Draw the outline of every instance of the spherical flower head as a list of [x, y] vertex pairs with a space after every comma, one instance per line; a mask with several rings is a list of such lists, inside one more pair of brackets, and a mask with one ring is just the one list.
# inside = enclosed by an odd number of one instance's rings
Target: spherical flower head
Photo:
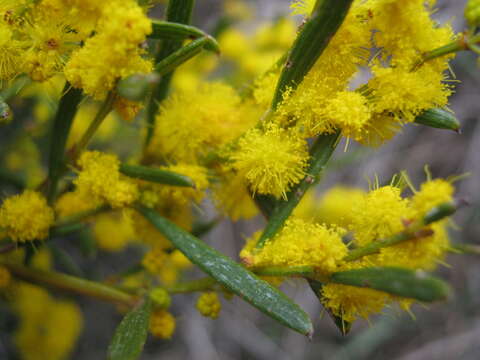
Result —
[[282, 197], [286, 200], [286, 193], [305, 176], [305, 168], [307, 165], [309, 156], [307, 148], [307, 143], [298, 135], [294, 131], [283, 129], [274, 124], [269, 124], [264, 132], [259, 129], [252, 129], [243, 137], [239, 140], [238, 147], [231, 155], [232, 167], [240, 174], [244, 176], [252, 191], [259, 194], [272, 195], [278, 198]]
[[361, 140], [364, 135], [365, 129], [371, 117], [371, 111], [367, 104], [367, 98], [358, 92], [352, 91], [341, 91], [334, 97], [328, 101], [324, 110], [324, 117], [326, 122], [331, 122], [332, 126], [341, 130], [344, 136], [353, 138], [356, 140]]
[[55, 220], [53, 208], [49, 207], [45, 198], [38, 192], [30, 190], [26, 190], [22, 194], [13, 196], [6, 199], [0, 208], [0, 226], [13, 241], [22, 242], [37, 240], [42, 240], [48, 237], [49, 229], [54, 223]]
[[155, 307], [166, 309], [170, 307], [171, 302], [171, 298], [169, 294], [165, 289], [157, 287], [152, 290], [149, 295]]
[[102, 214], [95, 217], [95, 222], [93, 226], [93, 234], [99, 248], [105, 251], [114, 252], [118, 252], [124, 250], [128, 244], [130, 240], [134, 238], [133, 228], [130, 218], [124, 214], [117, 214], [114, 213], [110, 214]]
[[350, 228], [353, 231], [355, 238], [356, 245], [363, 246], [373, 241], [383, 239], [403, 230], [404, 226], [402, 219], [407, 219], [408, 207], [408, 202], [400, 197], [401, 190], [393, 186], [384, 186], [370, 192], [355, 206], [352, 212], [352, 222]]
[[148, 271], [153, 274], [158, 274], [166, 264], [167, 259], [167, 255], [162, 247], [155, 247], [148, 251], [144, 256], [142, 260], [142, 266]]
[[322, 299], [322, 304], [332, 312], [336, 316], [341, 318], [347, 322], [352, 322], [359, 318], [367, 319], [372, 314], [380, 312], [387, 303], [391, 300], [388, 294], [376, 290], [339, 284], [329, 283], [322, 287], [321, 293]]
[[115, 155], [106, 154], [96, 151], [89, 151], [83, 153], [79, 159], [78, 164], [82, 170], [79, 172], [78, 176], [74, 181], [78, 191], [84, 194], [88, 194], [98, 201], [103, 201], [115, 208], [119, 208], [127, 206], [137, 200], [139, 195], [137, 185], [131, 181], [122, 177], [119, 171], [120, 162]]
[[239, 96], [232, 87], [222, 83], [203, 83], [194, 89], [175, 93], [164, 102], [158, 115], [153, 137], [147, 152], [153, 157], [178, 163], [195, 163], [212, 151], [241, 135], [256, 119], [243, 116], [243, 105]]
[[411, 269], [420, 269], [428, 271], [433, 271], [438, 265], [443, 263], [448, 250], [450, 247], [450, 242], [445, 223], [441, 222], [430, 225], [429, 229], [433, 234], [402, 242], [398, 244], [381, 249], [380, 253], [375, 256], [371, 256], [371, 261], [379, 266], [393, 266]]
[[480, 23], [480, 1], [478, 0], [469, 0], [466, 5], [465, 7], [464, 14], [467, 21], [470, 26], [478, 26]]
[[174, 333], [176, 325], [175, 319], [168, 311], [161, 309], [163, 310], [157, 310], [152, 313], [150, 319], [150, 326], [149, 328], [152, 335], [158, 338], [163, 339], [170, 339]]
[[87, 39], [84, 46], [73, 53], [65, 67], [64, 74], [74, 87], [81, 88], [88, 94], [97, 99], [102, 99], [115, 85], [117, 80], [136, 73], [149, 73], [152, 66], [150, 62], [141, 57], [142, 51], [139, 45], [143, 42], [151, 31], [151, 22], [135, 1], [107, 3], [102, 9], [104, 15], [99, 20], [96, 34], [92, 37]]
[[217, 293], [213, 292], [206, 292], [201, 294], [197, 301], [196, 306], [197, 309], [203, 316], [213, 318], [211, 319], [216, 319], [220, 313], [221, 307], [221, 303], [219, 300]]
[[178, 250], [175, 250], [170, 253], [169, 258], [172, 263], [176, 268], [181, 269], [186, 269], [191, 267], [193, 265], [190, 261], [183, 253]]
[[258, 251], [255, 247], [256, 240], [259, 234], [258, 232], [241, 252], [240, 256], [244, 262], [255, 267], [274, 266], [313, 266], [318, 272], [328, 274], [335, 270], [342, 259], [347, 253], [347, 247], [342, 241], [343, 230], [338, 228], [328, 228], [323, 225], [309, 223], [300, 219], [289, 219], [280, 233], [266, 243], [262, 249]]
[[454, 188], [451, 183], [443, 179], [436, 179], [425, 182], [421, 186], [420, 191], [416, 192], [412, 198], [410, 207], [412, 212], [413, 212], [412, 217], [417, 218], [422, 218], [432, 209], [440, 204], [450, 202], [453, 200]]
[[317, 213], [316, 215], [318, 220], [327, 224], [336, 225], [347, 229], [351, 224], [353, 220], [352, 217], [352, 209], [364, 199], [365, 193], [364, 191], [360, 189], [341, 186], [336, 186], [327, 191], [321, 199], [317, 206]]
[[373, 105], [373, 110], [377, 113], [392, 113], [396, 120], [401, 123], [410, 122], [414, 121], [415, 117], [427, 109], [446, 106], [448, 102], [448, 98], [451, 93], [450, 87], [443, 82], [444, 78], [443, 72], [437, 70], [432, 67], [424, 66], [415, 71], [411, 71], [411, 63], [406, 66], [389, 67], [375, 66], [372, 69], [375, 76], [370, 81], [368, 85], [371, 90], [374, 97]]

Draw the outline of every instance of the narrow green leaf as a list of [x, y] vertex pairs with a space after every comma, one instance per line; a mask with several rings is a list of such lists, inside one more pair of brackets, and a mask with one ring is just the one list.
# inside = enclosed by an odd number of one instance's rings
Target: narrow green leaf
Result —
[[108, 350], [107, 360], [134, 360], [139, 358], [147, 338], [148, 333], [149, 321], [152, 308], [150, 298], [147, 296], [141, 304], [129, 312], [123, 319], [116, 330]]
[[[154, 88], [146, 108], [147, 132], [144, 146], [147, 147], [153, 135], [155, 119], [161, 103], [167, 96], [173, 74], [173, 71], [163, 76], [158, 84]], [[190, 24], [195, 0], [169, 0], [166, 12], [166, 19], [168, 22], [172, 22], [184, 24]], [[182, 45], [182, 40], [165, 40], [162, 43], [160, 48], [155, 57], [155, 63], [159, 62], [179, 49]]]
[[136, 165], [121, 164], [120, 170], [123, 174], [133, 178], [141, 179], [146, 181], [169, 185], [185, 187], [196, 187], [192, 179], [184, 175], [169, 171], [160, 169], [152, 168], [144, 166]]
[[416, 271], [407, 269], [392, 267], [372, 267], [333, 273], [330, 277], [331, 282], [352, 286], [365, 287], [386, 292], [398, 296], [416, 299], [423, 302], [431, 302], [446, 299], [450, 293], [450, 289], [445, 282], [420, 270]]
[[312, 325], [308, 315], [281, 292], [256, 276], [239, 264], [210, 247], [200, 240], [161, 216], [153, 210], [139, 205], [136, 209], [142, 214], [191, 261], [222, 285], [269, 316], [296, 331], [302, 334], [310, 336], [313, 331]]
[[337, 145], [340, 134], [339, 132], [328, 135], [321, 135], [317, 138], [310, 151], [311, 158], [309, 167], [306, 172], [307, 176], [287, 194], [287, 200], [279, 200], [276, 204], [267, 224], [257, 244], [258, 248], [262, 248], [266, 241], [274, 236], [283, 226], [285, 222], [291, 214], [309, 188], [318, 181], [328, 161], [332, 155]]
[[457, 204], [454, 202], [446, 202], [436, 206], [427, 212], [422, 222], [426, 225], [439, 221], [454, 214], [457, 209]]
[[147, 38], [154, 39], [164, 39], [175, 40], [194, 39], [208, 35], [201, 30], [193, 26], [173, 22], [156, 20], [152, 20], [152, 32]]
[[155, 68], [155, 72], [159, 75], [164, 75], [172, 72], [176, 68], [198, 54], [204, 49], [205, 49], [217, 52], [219, 51], [218, 43], [211, 37], [207, 36], [195, 40], [184, 46], [156, 64]]
[[294, 89], [298, 86], [328, 45], [331, 39], [335, 34], [343, 22], [354, 0], [317, 0], [314, 11], [309, 20], [304, 24], [302, 29], [294, 43], [280, 76], [272, 103], [272, 109], [276, 109], [277, 105], [282, 101], [284, 91], [288, 88]]
[[82, 92], [78, 89], [72, 88], [70, 84], [66, 82], [63, 92], [63, 95], [61, 99], [54, 119], [53, 126], [50, 137], [49, 172], [48, 195], [48, 199], [50, 203], [55, 199], [58, 182], [64, 168], [65, 149], [72, 124], [79, 104], [82, 98]]
[[457, 118], [451, 112], [441, 109], [431, 109], [426, 111], [420, 115], [416, 117], [415, 122], [419, 124], [435, 128], [442, 129], [452, 130], [458, 132], [460, 129], [460, 124]]
[[[341, 317], [335, 315], [328, 307], [324, 307], [326, 311], [336, 326], [343, 336], [347, 335], [350, 331], [352, 326], [352, 323], [346, 321]], [[317, 297], [323, 306], [323, 300], [321, 292], [324, 284], [318, 281], [312, 279], [308, 279], [309, 286]]]
[[215, 219], [205, 222], [195, 222], [192, 226], [191, 234], [199, 238], [208, 233], [220, 222], [220, 218], [215, 218]]

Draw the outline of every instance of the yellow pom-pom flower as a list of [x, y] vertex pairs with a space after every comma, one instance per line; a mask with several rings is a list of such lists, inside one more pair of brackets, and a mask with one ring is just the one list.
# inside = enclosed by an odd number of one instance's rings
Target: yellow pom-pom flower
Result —
[[134, 0], [121, 2], [107, 3], [102, 9], [105, 15], [100, 18], [97, 29], [97, 33], [86, 41], [84, 46], [73, 53], [64, 70], [65, 75], [74, 87], [81, 88], [88, 94], [97, 99], [101, 99], [105, 97], [108, 91], [112, 89], [119, 78], [123, 78], [136, 73], [146, 73], [151, 71], [151, 63], [141, 57], [142, 51], [139, 45], [146, 39], [146, 35], [151, 32], [151, 22]]
[[118, 159], [115, 155], [106, 154], [96, 151], [90, 151], [82, 154], [77, 164], [82, 168], [74, 182], [78, 191], [84, 194], [88, 194], [98, 201], [103, 201], [115, 208], [125, 207], [133, 203], [139, 197], [138, 189], [136, 184], [122, 177], [119, 172], [120, 163]]
[[102, 214], [94, 218], [95, 222], [93, 226], [93, 234], [99, 248], [105, 251], [115, 252], [123, 250], [127, 246], [128, 242], [132, 240], [134, 236], [133, 227], [131, 223], [131, 219], [125, 214]]
[[246, 264], [255, 267], [278, 266], [313, 266], [319, 273], [329, 273], [336, 270], [337, 266], [347, 253], [347, 247], [342, 241], [341, 235], [345, 232], [340, 229], [328, 228], [322, 225], [309, 223], [299, 219], [291, 219], [286, 222], [284, 227], [279, 234], [265, 244], [261, 251], [256, 251], [255, 246], [259, 233], [256, 234], [247, 244], [245, 248], [241, 251], [240, 256]]
[[242, 108], [241, 99], [232, 87], [222, 83], [205, 83], [196, 88], [188, 91], [184, 91], [174, 94], [163, 103], [157, 118], [154, 133], [148, 152], [152, 157], [179, 163], [196, 163], [211, 151], [216, 149], [239, 136], [254, 123], [257, 119], [242, 115]]
[[196, 306], [197, 309], [203, 316], [208, 317], [215, 319], [217, 318], [221, 310], [221, 303], [219, 300], [217, 293], [213, 292], [206, 292], [201, 294], [197, 301]]
[[480, 25], [480, 1], [478, 0], [469, 0], [466, 5], [465, 7], [464, 14], [470, 26], [478, 26], [479, 23]]
[[305, 168], [308, 162], [309, 155], [307, 149], [307, 144], [301, 137], [294, 132], [283, 129], [276, 125], [270, 124], [264, 133], [259, 129], [251, 129], [245, 136], [241, 138], [238, 144], [238, 148], [231, 154], [232, 166], [238, 173], [244, 176], [253, 193], [265, 194], [286, 198], [286, 194], [292, 186], [299, 182], [305, 175]]
[[352, 322], [360, 317], [366, 319], [372, 314], [380, 312], [390, 299], [389, 294], [371, 289], [338, 284], [330, 283], [322, 286], [322, 303], [335, 315], [342, 318], [345, 322]]
[[404, 225], [401, 220], [407, 218], [408, 201], [403, 199], [399, 188], [392, 186], [384, 186], [372, 191], [365, 195], [363, 199], [352, 209], [352, 221], [350, 229], [354, 232], [355, 242], [358, 246], [363, 246], [373, 241], [382, 239], [404, 230]]
[[150, 321], [150, 331], [152, 335], [161, 339], [170, 339], [173, 334], [175, 330], [176, 324], [175, 319], [170, 313], [165, 310], [156, 310], [151, 314]]
[[45, 239], [49, 233], [49, 229], [54, 223], [54, 212], [52, 208], [48, 206], [46, 199], [40, 193], [30, 190], [25, 190], [22, 194], [10, 197], [5, 200], [0, 208], [0, 228], [3, 228], [7, 235], [14, 241], [22, 242]]
[[416, 218], [420, 218], [426, 215], [426, 213], [435, 207], [443, 203], [450, 202], [453, 200], [454, 188], [451, 183], [443, 179], [435, 179], [426, 182], [421, 185], [420, 191], [416, 192], [412, 198], [410, 209], [415, 214], [411, 215]]

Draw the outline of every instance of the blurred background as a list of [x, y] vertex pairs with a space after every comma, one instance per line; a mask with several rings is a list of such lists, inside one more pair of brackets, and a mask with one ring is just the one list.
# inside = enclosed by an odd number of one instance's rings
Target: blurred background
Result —
[[[470, 255], [450, 255], [446, 264], [438, 273], [453, 286], [455, 294], [446, 302], [432, 305], [427, 308], [415, 305], [412, 314], [386, 308], [383, 315], [371, 318], [370, 322], [358, 321], [348, 336], [343, 337], [322, 309], [317, 299], [302, 280], [283, 285], [282, 289], [307, 311], [314, 321], [315, 333], [312, 341], [281, 326], [236, 297], [231, 301], [222, 301], [223, 307], [220, 317], [216, 320], [204, 319], [195, 309], [196, 295], [175, 295], [172, 312], [177, 318], [177, 331], [171, 341], [149, 340], [141, 359], [189, 359], [194, 360], [235, 359], [319, 359], [340, 360], [385, 359], [406, 360], [429, 359], [479, 359], [480, 348], [480, 258]], [[463, 125], [461, 134], [412, 125], [408, 126], [388, 144], [378, 149], [370, 149], [350, 144], [346, 153], [340, 144], [318, 192], [337, 184], [351, 185], [368, 188], [367, 179], [378, 175], [380, 182], [387, 182], [395, 172], [407, 170], [414, 184], [420, 184], [425, 178], [424, 167], [427, 163], [434, 178], [469, 173], [470, 175], [457, 183], [458, 196], [468, 201], [470, 205], [461, 209], [455, 217], [458, 228], [451, 231], [452, 242], [480, 245], [480, 125], [478, 121], [480, 110], [480, 71], [475, 54], [465, 52], [459, 54], [451, 64], [453, 71], [460, 83], [451, 99], [451, 107]], [[80, 302], [85, 318], [84, 329], [72, 359], [103, 359], [113, 332], [122, 316], [110, 305], [83, 298]], [[225, 220], [204, 237], [205, 241], [224, 253], [236, 259], [246, 237], [263, 225], [261, 217], [253, 221], [232, 223]], [[95, 265], [99, 279], [125, 269], [139, 261], [141, 254], [130, 249], [122, 254], [99, 253], [95, 260], [88, 260], [80, 264], [85, 271]], [[257, 0], [248, 2], [256, 14], [255, 21], [247, 21], [243, 29], [253, 32], [256, 26], [289, 13], [289, 0]], [[197, 2], [193, 24], [207, 31], [214, 31], [224, 4], [224, 0], [203, 0]], [[441, 23], [450, 22], [457, 32], [464, 30], [463, 11], [466, 0], [439, 0], [435, 16]], [[12, 359], [8, 339], [2, 339], [0, 346], [0, 359]], [[208, 203], [203, 209], [208, 216], [213, 211]], [[73, 248], [69, 250], [74, 257], [77, 250]]]

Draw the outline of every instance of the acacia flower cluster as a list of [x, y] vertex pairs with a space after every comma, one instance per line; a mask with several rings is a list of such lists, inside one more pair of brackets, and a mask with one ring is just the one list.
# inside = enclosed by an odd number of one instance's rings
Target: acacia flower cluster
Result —
[[[446, 299], [450, 288], [441, 280], [428, 274], [446, 261], [446, 253], [453, 248], [447, 230], [456, 207], [453, 180], [427, 178], [418, 190], [404, 173], [383, 187], [376, 182], [368, 191], [337, 184], [317, 198], [315, 189], [342, 137], [370, 147], [385, 144], [407, 124], [415, 123], [442, 129], [459, 130], [459, 125], [447, 103], [454, 90], [448, 63], [459, 50], [473, 49], [478, 17], [478, 1], [469, 1], [465, 14], [472, 28], [470, 42], [434, 20], [435, 0], [292, 0], [292, 15], [259, 26], [253, 34], [243, 33], [241, 25], [255, 13], [241, 0], [227, 0], [223, 9], [232, 23], [220, 23], [215, 32], [218, 42], [202, 29], [189, 25], [195, 0], [168, 0], [163, 21], [151, 18], [158, 1], [114, 0], [0, 0], [0, 124], [7, 130], [0, 146], [2, 196], [0, 208], [0, 292], [19, 323], [12, 336], [22, 359], [64, 360], [71, 353], [83, 327], [79, 306], [46, 291], [41, 285], [113, 302], [126, 315], [118, 327], [108, 351], [110, 359], [135, 358], [145, 342], [148, 332], [159, 339], [170, 339], [176, 330], [176, 295], [200, 291], [195, 307], [201, 315], [216, 320], [221, 314], [220, 294], [229, 301], [235, 294], [277, 321], [309, 337], [314, 332], [309, 316], [278, 289], [286, 278], [304, 278], [345, 335], [356, 318], [367, 318], [393, 302], [409, 312], [412, 304]], [[264, 215], [266, 226], [249, 237], [236, 262], [199, 239], [225, 218], [235, 221]], [[83, 277], [81, 266], [90, 266], [98, 252], [126, 253], [135, 247], [138, 263], [102, 280]], [[78, 265], [61, 250], [63, 243], [74, 239], [90, 262]], [[208, 276], [192, 279], [190, 270], [196, 266]]]

